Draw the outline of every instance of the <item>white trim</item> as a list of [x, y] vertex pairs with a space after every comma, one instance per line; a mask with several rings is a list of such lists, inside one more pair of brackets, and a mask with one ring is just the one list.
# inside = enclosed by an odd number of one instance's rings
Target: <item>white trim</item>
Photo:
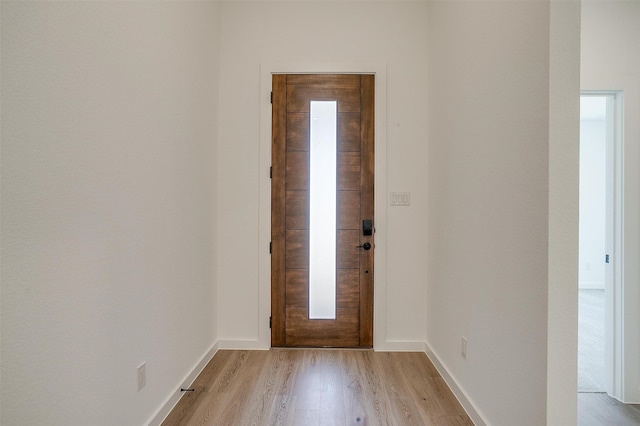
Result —
[[156, 413], [146, 425], [153, 426], [159, 425], [162, 423], [177, 404], [182, 396], [181, 388], [189, 388], [220, 348], [217, 341], [204, 355], [201, 359], [191, 370], [181, 382], [175, 386], [175, 390], [162, 405]]
[[373, 348], [377, 352], [425, 352], [425, 343], [422, 341], [386, 341]]
[[486, 426], [490, 424], [488, 422], [467, 396], [462, 387], [460, 387], [454, 377], [450, 374], [448, 370], [428, 344], [424, 342], [424, 351], [454, 395], [460, 403], [468, 415], [476, 426]]
[[248, 340], [234, 339], [227, 340], [219, 340], [219, 348], [226, 350], [266, 350], [271, 349], [268, 347], [264, 347], [261, 342], [257, 339]]
[[316, 74], [329, 73], [352, 74], [375, 74], [375, 80], [375, 213], [374, 294], [374, 349], [385, 346], [386, 340], [386, 289], [387, 267], [387, 238], [386, 234], [387, 222], [387, 179], [386, 162], [387, 158], [386, 135], [386, 93], [387, 71], [385, 63], [354, 63], [262, 63], [260, 73], [260, 149], [259, 172], [259, 240], [258, 248], [259, 270], [259, 329], [258, 346], [261, 350], [270, 348], [271, 333], [268, 325], [271, 309], [270, 256], [267, 249], [271, 238], [271, 185], [269, 174], [271, 163], [271, 111], [270, 96], [272, 81], [272, 74], [287, 73], [301, 73]]
[[623, 107], [624, 103], [623, 91], [610, 92], [614, 95], [613, 106], [613, 129], [614, 133], [612, 142], [613, 158], [608, 162], [612, 166], [613, 194], [607, 202], [611, 204], [613, 219], [612, 227], [613, 237], [611, 253], [613, 266], [613, 275], [611, 284], [613, 288], [613, 331], [614, 337], [613, 346], [614, 372], [617, 377], [614, 378], [614, 389], [615, 397], [621, 400], [626, 400], [625, 372], [625, 307], [624, 240], [625, 236], [624, 215], [625, 208], [624, 203], [624, 113]]

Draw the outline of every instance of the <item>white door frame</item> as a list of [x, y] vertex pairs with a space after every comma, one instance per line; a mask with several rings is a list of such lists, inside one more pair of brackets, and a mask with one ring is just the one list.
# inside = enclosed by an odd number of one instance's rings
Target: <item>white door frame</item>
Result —
[[375, 182], [374, 207], [375, 211], [376, 247], [374, 255], [374, 350], [387, 350], [394, 349], [393, 342], [387, 342], [386, 333], [386, 294], [387, 256], [386, 229], [387, 218], [386, 193], [387, 189], [386, 154], [386, 63], [262, 63], [260, 69], [260, 148], [259, 235], [259, 329], [259, 346], [264, 349], [271, 348], [271, 331], [269, 327], [269, 318], [271, 314], [271, 286], [270, 255], [267, 249], [271, 238], [271, 182], [269, 176], [271, 161], [271, 123], [272, 119], [270, 97], [273, 74], [323, 74], [327, 73], [342, 74], [375, 74], [375, 129]]

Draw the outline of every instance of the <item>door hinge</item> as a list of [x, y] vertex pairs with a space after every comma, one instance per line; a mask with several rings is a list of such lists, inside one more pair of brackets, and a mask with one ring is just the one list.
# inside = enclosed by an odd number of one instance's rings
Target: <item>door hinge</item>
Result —
[[272, 242], [270, 242], [269, 245], [269, 252], [271, 255], [272, 251]]
[[270, 178], [274, 177], [273, 176], [273, 168], [271, 165], [270, 170]]
[[269, 327], [271, 330], [272, 326], [272, 318], [270, 315], [269, 322]]
[[606, 254], [605, 259], [605, 263], [610, 263], [610, 255], [608, 254]]
[[273, 101], [273, 92], [270, 92], [270, 102], [272, 105]]

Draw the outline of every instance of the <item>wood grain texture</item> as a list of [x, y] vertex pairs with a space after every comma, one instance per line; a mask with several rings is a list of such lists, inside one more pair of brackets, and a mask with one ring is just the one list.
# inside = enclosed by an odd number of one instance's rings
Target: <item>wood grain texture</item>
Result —
[[361, 117], [359, 113], [340, 113], [338, 116], [337, 126], [338, 124], [338, 151], [343, 152], [359, 152], [361, 144], [360, 139], [361, 134], [360, 123]]
[[285, 220], [287, 229], [309, 229], [309, 191], [286, 191], [285, 214], [286, 215]]
[[309, 273], [308, 269], [290, 269], [286, 271], [286, 298], [285, 303], [287, 307], [308, 307], [309, 277]]
[[360, 282], [358, 269], [337, 269], [337, 285], [340, 296], [337, 301], [337, 308], [359, 308], [360, 300], [359, 302], [360, 295], [359, 288]]
[[309, 191], [309, 153], [301, 151], [288, 151], [286, 154], [286, 190], [296, 190]]
[[219, 425], [304, 425], [314, 426], [337, 425], [397, 426], [412, 425], [468, 426], [473, 424], [424, 353], [384, 353], [367, 350], [273, 349], [269, 351], [219, 351], [192, 385], [196, 392], [186, 393], [162, 424], [166, 426]]
[[360, 230], [360, 191], [337, 191], [337, 229], [351, 229]]
[[[374, 109], [375, 101], [375, 75], [361, 75], [361, 99], [362, 103], [361, 122], [361, 220], [369, 219], [373, 220], [375, 230], [374, 210], [375, 162], [375, 131], [374, 121], [375, 113]], [[369, 242], [374, 248], [368, 251], [360, 251], [360, 275], [361, 279], [360, 288], [360, 298], [361, 302], [360, 317], [361, 329], [360, 346], [373, 346], [374, 267], [375, 236], [375, 231], [374, 235], [363, 237], [362, 243]]]
[[286, 312], [286, 337], [287, 345], [291, 347], [353, 347], [358, 346], [359, 340], [359, 333], [358, 308], [336, 308], [336, 318], [331, 320], [323, 319], [309, 319], [308, 307], [304, 307], [287, 307]]
[[287, 126], [286, 147], [287, 151], [309, 151], [309, 143], [310, 139], [309, 126], [309, 113], [289, 113], [287, 116]]
[[360, 112], [360, 75], [289, 75], [287, 78], [287, 112], [292, 113], [309, 113], [309, 100], [324, 101], [330, 101], [337, 100], [338, 113], [347, 112]]
[[[357, 247], [366, 242], [373, 246], [373, 236], [362, 236], [362, 219], [373, 219], [373, 187], [374, 75], [275, 75], [273, 79], [273, 148], [272, 215], [284, 213], [284, 218], [272, 219], [272, 272], [272, 298], [279, 298], [278, 302], [272, 302], [272, 346], [373, 347], [373, 250], [366, 251]], [[309, 103], [314, 100], [334, 100], [338, 101], [337, 134], [337, 245], [336, 249], [337, 277], [336, 305], [339, 313], [334, 325], [331, 321], [312, 321], [308, 320], [309, 224]], [[300, 413], [298, 415], [315, 417], [314, 413]], [[354, 325], [358, 331], [355, 339], [353, 333]]]
[[338, 190], [352, 190], [359, 191], [361, 187], [361, 163], [360, 152], [341, 152], [338, 154], [337, 165], [337, 186]]
[[[273, 97], [272, 112], [272, 174], [271, 227], [271, 312], [284, 312], [285, 278], [285, 215], [286, 134], [287, 119], [286, 108], [286, 75], [273, 75], [272, 80]], [[284, 315], [273, 315], [271, 342], [273, 346], [283, 346], [285, 341]]]
[[640, 404], [625, 404], [611, 397], [604, 393], [578, 393], [578, 426], [609, 426], [613, 425], [620, 426], [635, 426], [640, 425]]
[[305, 230], [292, 230], [286, 229], [286, 245], [285, 249], [286, 255], [286, 266], [287, 270], [291, 268], [296, 269], [307, 269], [309, 264], [309, 233]]
[[337, 230], [337, 269], [345, 269], [360, 268], [360, 254], [363, 250], [357, 247], [359, 245], [360, 237], [360, 230]]

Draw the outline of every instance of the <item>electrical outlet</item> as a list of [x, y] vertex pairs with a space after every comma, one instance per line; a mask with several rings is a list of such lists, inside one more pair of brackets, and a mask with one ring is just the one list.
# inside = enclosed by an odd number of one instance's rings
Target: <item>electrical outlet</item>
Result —
[[461, 340], [461, 354], [464, 359], [467, 359], [467, 339], [464, 337], [462, 337]]
[[146, 362], [143, 362], [137, 369], [138, 389], [138, 391], [145, 387], [146, 383]]

